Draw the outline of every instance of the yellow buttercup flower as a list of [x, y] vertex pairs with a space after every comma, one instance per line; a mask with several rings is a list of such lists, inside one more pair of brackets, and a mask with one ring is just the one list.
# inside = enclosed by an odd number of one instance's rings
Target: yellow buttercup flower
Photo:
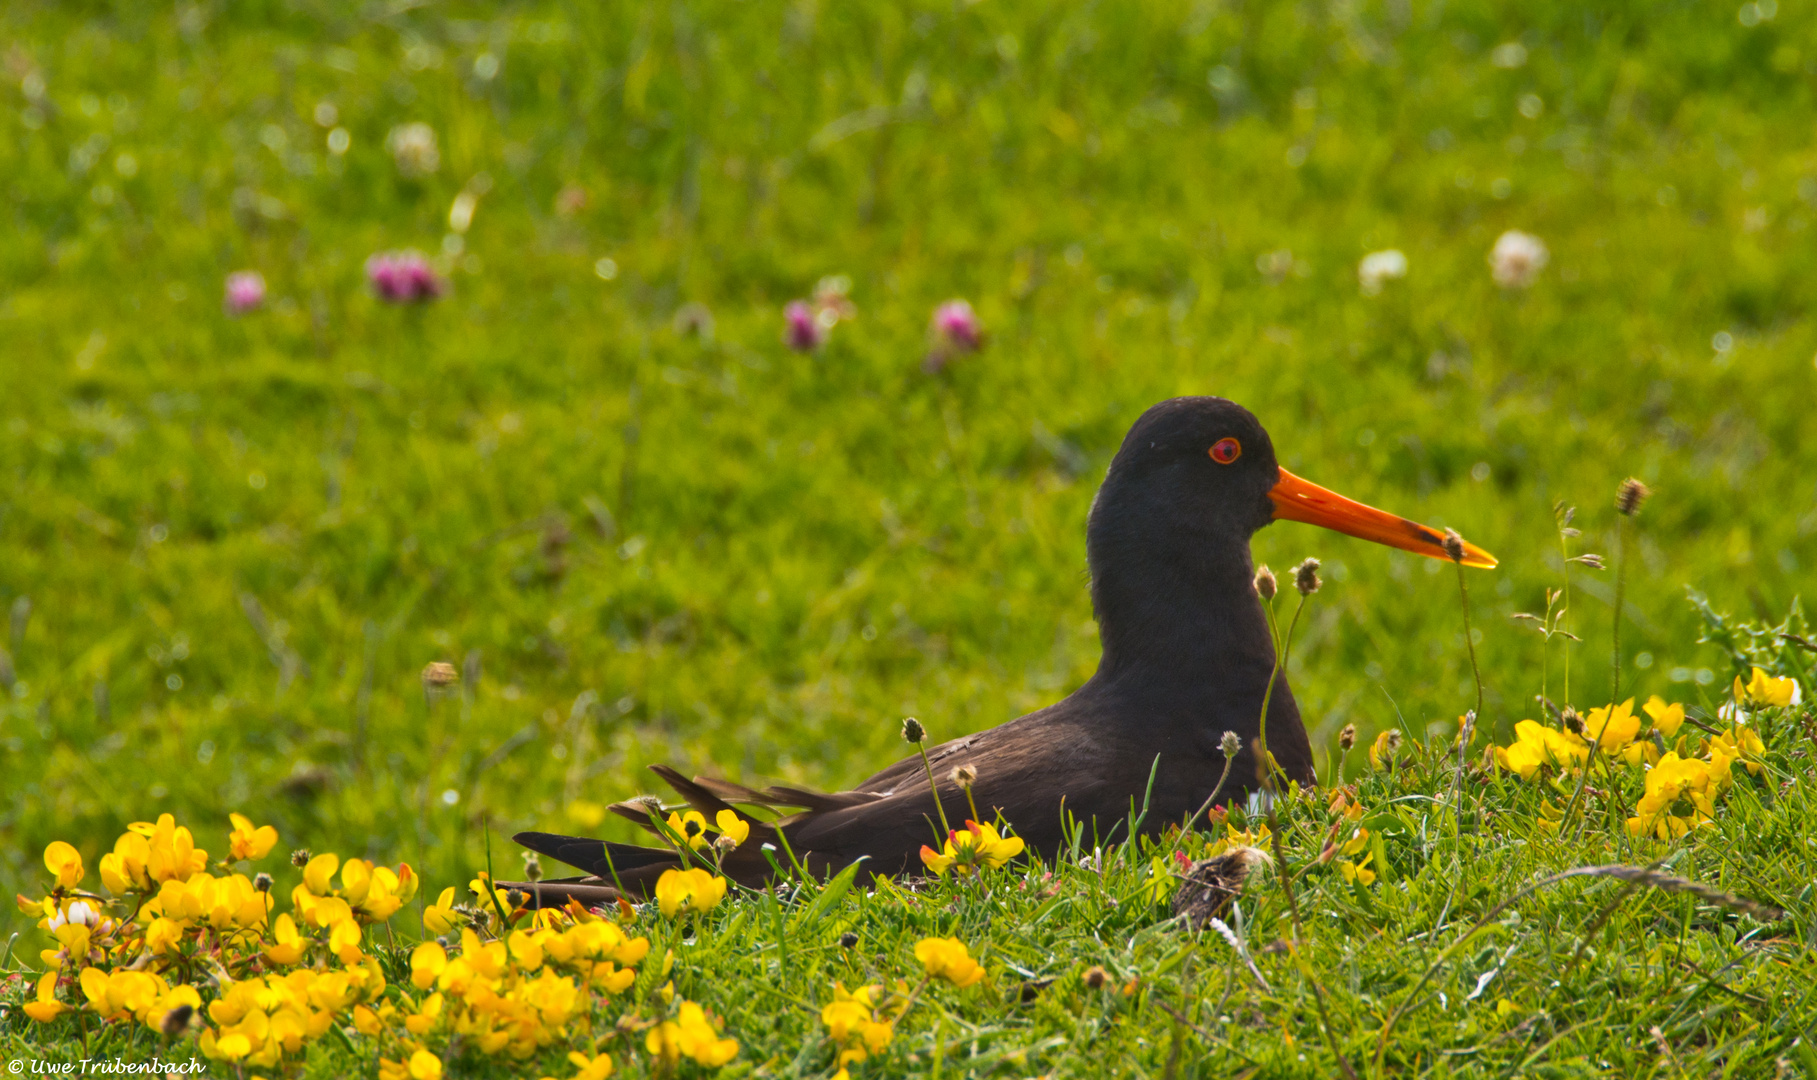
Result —
[[150, 846], [145, 836], [129, 830], [118, 838], [112, 852], [102, 857], [99, 868], [104, 886], [117, 895], [123, 895], [131, 891], [150, 889], [151, 882], [147, 868], [150, 858]]
[[568, 1055], [569, 1061], [575, 1065], [578, 1071], [573, 1075], [572, 1080], [605, 1080], [612, 1075], [614, 1067], [610, 1057], [604, 1053], [589, 1057], [580, 1051], [571, 1051]]
[[705, 817], [697, 811], [690, 810], [684, 813], [671, 812], [668, 816], [666, 823], [671, 834], [671, 841], [676, 837], [682, 838], [691, 850], [703, 850], [710, 842], [706, 834], [707, 826]]
[[1508, 746], [1494, 748], [1495, 760], [1500, 767], [1516, 773], [1524, 780], [1531, 780], [1542, 767], [1552, 767], [1564, 771], [1572, 770], [1588, 756], [1587, 746], [1582, 741], [1531, 720], [1522, 720], [1516, 724], [1516, 741]]
[[50, 1023], [72, 1007], [55, 999], [55, 990], [58, 980], [58, 971], [52, 970], [45, 973], [39, 980], [35, 999], [24, 1004], [23, 1011], [33, 1020], [40, 1023]]
[[683, 913], [704, 913], [713, 909], [724, 896], [727, 885], [726, 880], [700, 868], [666, 870], [659, 878], [655, 891], [658, 905], [665, 917], [674, 918]]
[[1761, 762], [1765, 750], [1764, 743], [1754, 729], [1737, 721], [1725, 732], [1718, 734], [1708, 741], [1709, 752], [1713, 760], [1719, 756], [1731, 760], [1740, 760], [1751, 774], [1759, 774], [1762, 768]]
[[1380, 733], [1372, 743], [1368, 752], [1368, 758], [1372, 768], [1380, 770], [1392, 763], [1393, 756], [1402, 744], [1402, 733], [1397, 729], [1391, 729]]
[[751, 825], [732, 810], [720, 810], [715, 817], [715, 823], [721, 833], [740, 845], [748, 838]]
[[80, 853], [71, 845], [58, 839], [46, 847], [43, 857], [44, 864], [56, 880], [58, 887], [66, 889], [75, 887], [82, 881], [86, 873]]
[[848, 993], [841, 982], [834, 985], [834, 1000], [822, 1009], [821, 1017], [834, 1044], [840, 1048], [838, 1063], [842, 1069], [848, 1064], [863, 1061], [887, 1047], [893, 1038], [893, 1024], [876, 1007], [882, 986], [865, 986]]
[[231, 813], [229, 818], [234, 828], [229, 837], [230, 861], [264, 859], [279, 840], [277, 830], [269, 825], [255, 828], [249, 819], [237, 813]]
[[1667, 741], [1675, 738], [1685, 719], [1685, 706], [1679, 703], [1669, 704], [1660, 696], [1652, 695], [1642, 709], [1653, 722], [1654, 729]]
[[982, 869], [998, 869], [1025, 850], [1025, 842], [1019, 837], [1002, 837], [993, 825], [967, 820], [964, 829], [950, 830], [942, 852], [937, 852], [923, 844], [920, 853], [921, 860], [927, 868], [942, 878], [950, 869], [963, 877]]
[[1376, 879], [1376, 873], [1368, 867], [1373, 858], [1373, 852], [1357, 862], [1352, 862], [1348, 860], [1339, 861], [1336, 865], [1340, 872], [1348, 882], [1356, 882], [1366, 886], [1371, 885]]
[[1734, 681], [1733, 690], [1736, 701], [1751, 707], [1783, 707], [1800, 703], [1802, 695], [1796, 679], [1770, 677], [1758, 666], [1752, 668], [1750, 681], [1744, 685], [1738, 676]]
[[714, 1067], [724, 1064], [736, 1056], [739, 1044], [734, 1040], [721, 1037], [699, 1004], [683, 1000], [679, 1006], [675, 1019], [662, 1021], [646, 1034], [646, 1050], [672, 1068], [683, 1057], [688, 1057], [703, 1065]]
[[425, 907], [422, 920], [429, 932], [438, 935], [450, 933], [456, 928], [458, 916], [453, 909], [455, 889], [451, 885], [442, 891], [435, 904]]
[[1722, 781], [1717, 763], [1681, 758], [1674, 752], [1667, 752], [1647, 774], [1645, 793], [1637, 804], [1636, 815], [1625, 822], [1629, 831], [1633, 836], [1654, 836], [1661, 840], [1669, 840], [1682, 836], [1691, 829], [1712, 820], [1714, 811], [1714, 799]]
[[[1640, 720], [1632, 714], [1634, 702], [1631, 698], [1621, 704], [1590, 709], [1583, 719], [1584, 735], [1582, 739], [1568, 733], [1566, 737], [1587, 746], [1591, 742], [1596, 743], [1602, 756], [1622, 756], [1640, 732]], [[1633, 759], [1638, 762], [1638, 752]]]
[[983, 967], [969, 955], [967, 947], [956, 938], [928, 937], [919, 942], [914, 951], [917, 960], [923, 964], [926, 974], [931, 977], [944, 979], [959, 988], [969, 987], [981, 981], [985, 974]]

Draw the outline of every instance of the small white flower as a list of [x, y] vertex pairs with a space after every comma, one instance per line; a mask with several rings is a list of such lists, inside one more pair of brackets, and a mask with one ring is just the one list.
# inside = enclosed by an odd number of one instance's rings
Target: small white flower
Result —
[[1496, 242], [1489, 257], [1493, 278], [1498, 285], [1504, 288], [1524, 288], [1532, 284], [1549, 260], [1549, 252], [1545, 244], [1538, 237], [1516, 230], [1511, 230], [1502, 234]]
[[1358, 265], [1358, 276], [1362, 294], [1371, 296], [1380, 294], [1386, 281], [1406, 277], [1408, 262], [1404, 253], [1397, 249], [1387, 249], [1366, 254]]
[[80, 924], [95, 928], [100, 922], [99, 911], [86, 902], [80, 900], [71, 902], [66, 911], [58, 911], [49, 918], [49, 929], [54, 930], [68, 924]]

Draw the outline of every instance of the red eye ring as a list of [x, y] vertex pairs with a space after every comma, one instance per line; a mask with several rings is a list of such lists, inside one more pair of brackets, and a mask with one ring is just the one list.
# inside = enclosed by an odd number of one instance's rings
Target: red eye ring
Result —
[[1210, 457], [1219, 464], [1229, 465], [1241, 457], [1242, 449], [1240, 443], [1237, 439], [1226, 437], [1213, 444], [1209, 451]]

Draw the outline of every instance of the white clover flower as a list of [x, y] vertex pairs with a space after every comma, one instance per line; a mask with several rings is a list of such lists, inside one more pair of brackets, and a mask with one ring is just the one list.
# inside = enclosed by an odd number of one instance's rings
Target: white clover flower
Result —
[[1545, 244], [1538, 237], [1516, 230], [1511, 230], [1501, 234], [1488, 257], [1495, 283], [1505, 289], [1529, 287], [1549, 260], [1549, 252]]
[[1358, 264], [1358, 277], [1362, 294], [1371, 296], [1380, 294], [1387, 281], [1405, 277], [1408, 269], [1408, 262], [1405, 254], [1396, 248], [1368, 253]]

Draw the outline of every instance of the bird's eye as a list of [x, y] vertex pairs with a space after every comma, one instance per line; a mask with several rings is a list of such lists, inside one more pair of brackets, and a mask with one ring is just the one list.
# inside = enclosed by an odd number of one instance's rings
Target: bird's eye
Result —
[[1219, 464], [1231, 464], [1239, 458], [1242, 452], [1241, 445], [1237, 439], [1227, 437], [1216, 442], [1209, 450], [1210, 457]]

